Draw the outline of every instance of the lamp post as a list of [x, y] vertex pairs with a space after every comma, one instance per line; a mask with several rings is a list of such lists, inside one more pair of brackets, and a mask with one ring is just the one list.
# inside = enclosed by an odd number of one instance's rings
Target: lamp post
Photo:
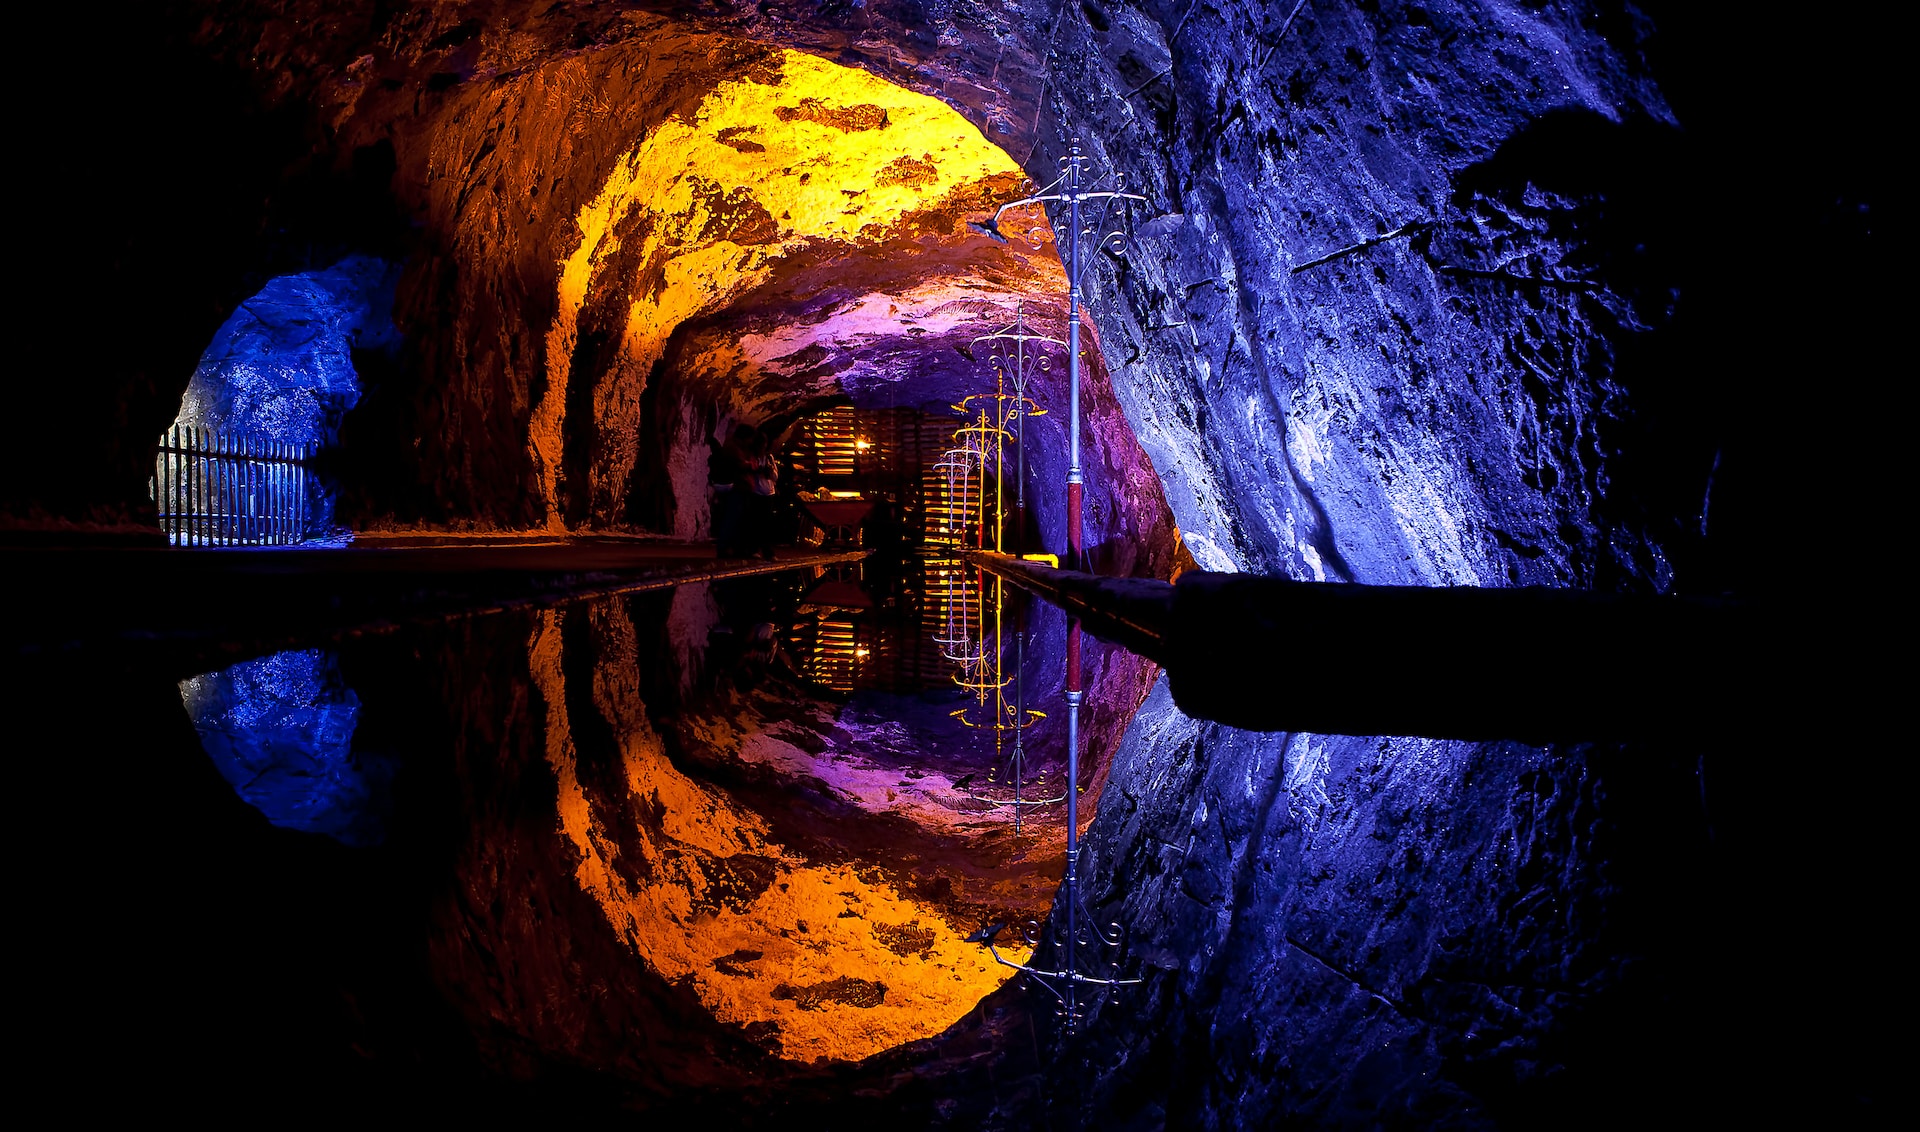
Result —
[[[1146, 197], [1125, 192], [1123, 172], [1089, 180], [1088, 161], [1077, 138], [1069, 144], [1068, 154], [1059, 160], [1060, 176], [1036, 194], [999, 206], [991, 220], [974, 226], [998, 241], [1006, 241], [999, 222], [1008, 211], [1047, 201], [1056, 203], [1055, 223], [1065, 222], [1056, 239], [1068, 281], [1069, 463], [1067, 482], [1068, 551], [1065, 564], [1072, 570], [1085, 568], [1081, 513], [1084, 482], [1080, 436], [1080, 312], [1084, 302], [1082, 269], [1089, 242], [1097, 227], [1103, 234], [1091, 246], [1124, 245], [1125, 232], [1106, 229], [1107, 214], [1116, 200], [1146, 202]], [[1088, 224], [1087, 205], [1102, 202], [1097, 224]], [[1099, 187], [1111, 178], [1112, 188]]]
[[[1037, 947], [1045, 935], [1052, 935], [1058, 967], [1046, 969], [1010, 961], [999, 953], [994, 943], [1006, 923], [987, 924], [968, 938], [988, 948], [997, 962], [1016, 969], [1054, 994], [1065, 1028], [1071, 1033], [1097, 1001], [1115, 988], [1142, 981], [1119, 977], [1118, 951], [1123, 940], [1120, 924], [1098, 925], [1085, 906], [1079, 878], [1078, 807], [1079, 713], [1084, 700], [1080, 661], [1081, 631], [1077, 619], [1069, 618], [1067, 642], [1067, 861], [1055, 911], [1044, 929], [1032, 922], [1023, 929], [1029, 944]], [[1124, 247], [1127, 233], [1107, 225], [1115, 201], [1146, 201], [1146, 197], [1125, 191], [1124, 173], [1092, 178], [1078, 138], [1074, 138], [1059, 163], [1060, 176], [1035, 193], [1000, 206], [991, 219], [972, 226], [999, 242], [1008, 241], [999, 224], [1009, 211], [1036, 204], [1054, 203], [1052, 221], [1068, 287], [1067, 351], [1069, 390], [1069, 458], [1067, 480], [1067, 568], [1086, 569], [1082, 515], [1084, 476], [1081, 454], [1080, 315], [1086, 300], [1084, 267], [1087, 252], [1100, 246]], [[1082, 948], [1107, 953], [1104, 974], [1090, 975], [1080, 970]], [[1038, 224], [1022, 234], [1034, 248], [1041, 247]], [[1090, 207], [1098, 203], [1100, 213], [1093, 217]], [[1099, 230], [1099, 240], [1088, 240]]]

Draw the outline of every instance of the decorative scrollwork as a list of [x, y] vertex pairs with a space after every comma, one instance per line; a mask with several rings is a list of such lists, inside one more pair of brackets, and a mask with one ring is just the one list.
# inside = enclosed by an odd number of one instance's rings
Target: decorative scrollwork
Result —
[[1037, 919], [1029, 919], [1018, 925], [1027, 949], [1033, 949], [1039, 947], [1043, 936], [1043, 924]]

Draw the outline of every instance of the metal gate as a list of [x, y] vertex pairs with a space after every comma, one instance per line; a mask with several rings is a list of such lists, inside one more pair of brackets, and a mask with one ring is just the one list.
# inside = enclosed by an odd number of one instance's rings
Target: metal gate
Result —
[[251, 546], [292, 545], [304, 540], [309, 516], [310, 463], [318, 451], [318, 444], [294, 444], [247, 437], [224, 437], [208, 429], [177, 426], [161, 437], [152, 487], [161, 525], [171, 544], [179, 546]]

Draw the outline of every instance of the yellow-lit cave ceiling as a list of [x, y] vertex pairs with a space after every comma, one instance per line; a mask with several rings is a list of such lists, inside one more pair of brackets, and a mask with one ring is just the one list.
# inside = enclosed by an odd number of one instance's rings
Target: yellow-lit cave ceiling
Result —
[[[590, 405], [595, 449], [585, 469], [588, 520], [619, 521], [639, 447], [643, 396], [677, 329], [700, 316], [753, 308], [759, 290], [784, 308], [797, 297], [775, 277], [784, 264], [797, 274], [828, 260], [841, 270], [798, 282], [804, 298], [852, 288], [870, 276], [860, 261], [897, 256], [924, 257], [946, 245], [963, 245], [983, 259], [997, 250], [967, 231], [965, 217], [986, 211], [1015, 192], [1023, 176], [1013, 161], [945, 103], [821, 59], [789, 50], [746, 65], [717, 84], [690, 113], [664, 120], [614, 164], [600, 191], [573, 218], [579, 241], [559, 265], [554, 314], [545, 336], [545, 389], [530, 417], [529, 444], [549, 525], [562, 524], [568, 414]], [[928, 310], [963, 302], [972, 323], [983, 301], [1000, 306], [1008, 288], [943, 255], [935, 279], [917, 279], [882, 308]], [[870, 326], [868, 295], [835, 295], [803, 340], [782, 342], [786, 359], [819, 340], [907, 336], [905, 325]], [[729, 370], [736, 381], [724, 410], [755, 417], [754, 371], [779, 359], [737, 342], [732, 350], [679, 360], [707, 374]], [[1051, 252], [1021, 263], [1023, 276], [1059, 275]], [[585, 360], [595, 377], [590, 400], [571, 389]], [[703, 438], [680, 435], [682, 460], [704, 456]], [[675, 533], [698, 534], [690, 507]], [[587, 322], [598, 332], [598, 353], [582, 339]], [[816, 384], [802, 395], [844, 393]]]

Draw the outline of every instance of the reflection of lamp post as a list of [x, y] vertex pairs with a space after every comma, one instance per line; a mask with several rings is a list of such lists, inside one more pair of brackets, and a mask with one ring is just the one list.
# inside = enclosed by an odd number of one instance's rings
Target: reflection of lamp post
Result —
[[[1083, 698], [1080, 667], [1080, 629], [1076, 620], [1069, 623], [1067, 686], [1068, 712], [1067, 726], [1068, 758], [1066, 797], [1068, 803], [1066, 869], [1055, 904], [1058, 915], [1050, 918], [1045, 928], [1030, 923], [1023, 931], [1029, 946], [1037, 948], [1047, 934], [1053, 935], [1058, 968], [1043, 969], [1010, 961], [999, 953], [994, 941], [1007, 924], [988, 924], [968, 938], [987, 947], [997, 962], [1016, 969], [1052, 992], [1058, 1001], [1058, 1013], [1069, 1033], [1076, 1028], [1086, 1013], [1116, 986], [1135, 985], [1143, 980], [1119, 978], [1119, 949], [1124, 941], [1121, 926], [1113, 921], [1101, 928], [1082, 902], [1078, 871], [1078, 717]], [[1079, 948], [1109, 951], [1113, 956], [1104, 960], [1106, 977], [1083, 974], [1079, 968]]]
[[[1061, 176], [1038, 193], [1000, 206], [990, 221], [977, 227], [999, 241], [1006, 240], [999, 228], [1000, 219], [1011, 209], [1051, 201], [1064, 206], [1065, 226], [1057, 242], [1068, 279], [1069, 305], [1068, 328], [1069, 401], [1068, 540], [1067, 566], [1072, 569], [1085, 568], [1081, 517], [1084, 478], [1080, 453], [1080, 361], [1079, 338], [1082, 297], [1083, 236], [1091, 236], [1096, 228], [1083, 215], [1083, 206], [1097, 200], [1104, 202], [1097, 226], [1104, 231], [1095, 246], [1123, 247], [1126, 237], [1120, 230], [1106, 230], [1107, 211], [1115, 200], [1145, 201], [1146, 197], [1124, 192], [1124, 173], [1110, 174], [1116, 187], [1109, 189], [1096, 188], [1105, 178], [1087, 180], [1088, 158], [1082, 155], [1078, 139], [1073, 139], [1067, 155], [1060, 160]], [[1040, 242], [1029, 234], [1029, 240], [1037, 248]]]
[[[976, 723], [967, 717], [968, 709], [962, 708], [949, 714], [965, 725], [994, 731], [995, 770], [988, 775], [991, 783], [1003, 769], [1012, 790], [1011, 796], [996, 796], [969, 788], [968, 793], [974, 799], [988, 804], [990, 809], [1010, 809], [1013, 815], [1015, 837], [1020, 836], [1024, 810], [1058, 803], [1067, 799], [1067, 795], [1032, 797], [1025, 796], [1024, 731], [1045, 717], [1045, 713], [1026, 707], [1024, 692], [1024, 659], [1025, 629], [1021, 628], [1016, 635], [1016, 665], [1012, 679], [1015, 689], [1015, 704], [1007, 704], [1004, 690], [1008, 680], [1003, 676], [993, 686], [995, 701], [989, 722]], [[996, 592], [994, 655], [997, 661], [1001, 654], [1001, 606]], [[1000, 760], [1003, 739], [1006, 732], [1013, 732], [1014, 746], [1011, 756], [1003, 765]]]
[[[975, 622], [971, 609], [974, 598], [967, 583], [967, 574], [971, 571], [957, 560], [949, 560], [939, 564], [943, 578], [945, 591], [943, 627], [932, 637], [943, 657], [960, 665], [968, 673], [983, 661], [984, 641], [976, 637]], [[956, 682], [967, 686], [956, 674]]]

